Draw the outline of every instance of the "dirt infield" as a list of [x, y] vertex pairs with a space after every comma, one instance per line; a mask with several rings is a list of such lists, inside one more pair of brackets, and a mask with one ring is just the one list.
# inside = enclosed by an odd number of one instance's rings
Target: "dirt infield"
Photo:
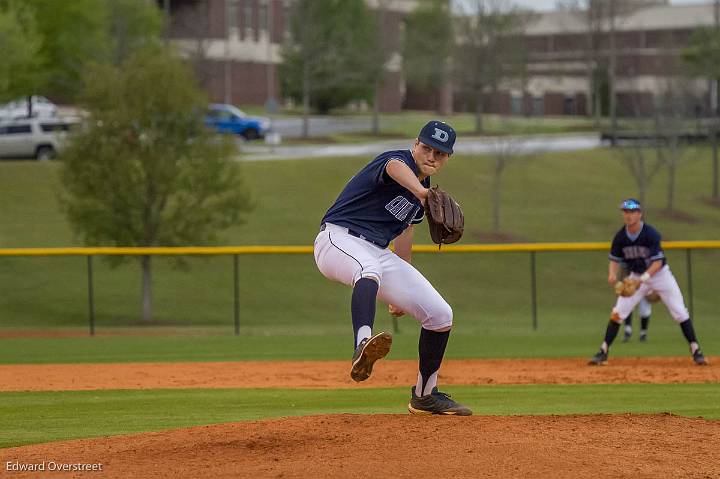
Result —
[[[0, 465], [45, 464], [46, 473], [5, 473], [12, 478], [44, 477], [163, 478], [167, 477], [260, 478], [351, 478], [355, 477], [410, 478], [426, 477], [483, 478], [488, 477], [521, 478], [710, 478], [720, 477], [720, 422], [665, 415], [604, 415], [481, 417], [421, 417], [405, 415], [337, 415], [288, 418], [198, 427], [147, 434], [45, 444], [0, 450]], [[68, 473], [46, 472], [54, 464], [101, 464], [102, 472]]]
[[[426, 417], [403, 415], [343, 415], [296, 417], [185, 428], [152, 433], [48, 443], [0, 450], [0, 477], [174, 478], [197, 477], [299, 478], [304, 477], [340, 478], [353, 477], [404, 478], [430, 477], [615, 478], [720, 478], [720, 422], [672, 415], [613, 415]], [[415, 381], [416, 361], [386, 361], [378, 364], [371, 380], [357, 386], [348, 377], [348, 361], [307, 362], [165, 363], [36, 365], [0, 365], [0, 391], [177, 388], [231, 388], [254, 387], [326, 388], [407, 386]], [[442, 384], [587, 384], [720, 382], [720, 368], [694, 366], [689, 357], [667, 358], [617, 358], [605, 367], [587, 367], [585, 359], [448, 360], [443, 367]], [[57, 472], [58, 465], [76, 470], [83, 463], [102, 470], [82, 472]], [[22, 467], [44, 467], [44, 471], [21, 472]]]
[[[349, 377], [349, 361], [303, 361], [180, 363], [65, 364], [35, 365], [0, 365], [0, 391], [83, 390], [108, 389], [199, 388], [369, 388], [406, 386], [416, 383], [417, 365], [416, 361], [390, 360], [378, 364], [371, 379], [363, 383], [354, 383]], [[443, 363], [441, 382], [446, 385], [529, 384], [611, 384], [634, 383], [689, 383], [720, 382], [720, 367], [696, 367], [689, 357], [613, 358], [608, 366], [588, 367], [586, 358], [556, 359], [528, 359], [448, 360]]]

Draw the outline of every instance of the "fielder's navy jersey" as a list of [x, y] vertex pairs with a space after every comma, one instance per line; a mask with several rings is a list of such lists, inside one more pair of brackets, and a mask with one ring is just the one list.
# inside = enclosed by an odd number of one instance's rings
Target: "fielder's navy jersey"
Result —
[[629, 271], [639, 274], [644, 273], [651, 264], [658, 260], [662, 260], [662, 264], [666, 265], [666, 259], [663, 251], [661, 247], [661, 234], [651, 226], [644, 223], [639, 233], [634, 239], [629, 235], [625, 226], [618, 231], [613, 239], [609, 259], [616, 262], [621, 262], [627, 265]]
[[[397, 150], [382, 153], [355, 175], [350, 180], [323, 218], [322, 223], [328, 222], [348, 228], [356, 236], [361, 236], [380, 247], [387, 247], [392, 240], [398, 236], [411, 224], [416, 224], [422, 221], [424, 213], [421, 202], [412, 193], [389, 176], [386, 171], [386, 165], [390, 160], [395, 159], [402, 161], [417, 175], [419, 170], [409, 150]], [[421, 183], [427, 188], [431, 184], [428, 176]]]

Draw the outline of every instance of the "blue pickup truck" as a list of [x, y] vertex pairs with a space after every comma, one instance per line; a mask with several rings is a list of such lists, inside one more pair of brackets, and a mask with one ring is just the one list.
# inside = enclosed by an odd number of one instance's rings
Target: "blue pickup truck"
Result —
[[207, 127], [218, 133], [229, 133], [241, 136], [248, 140], [252, 140], [264, 138], [270, 127], [270, 119], [262, 117], [251, 117], [247, 115], [235, 106], [228, 104], [210, 104], [204, 122]]

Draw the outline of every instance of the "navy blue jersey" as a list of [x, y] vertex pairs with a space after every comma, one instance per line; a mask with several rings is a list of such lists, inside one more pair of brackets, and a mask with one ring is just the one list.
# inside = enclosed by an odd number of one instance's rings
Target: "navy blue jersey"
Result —
[[628, 233], [625, 227], [621, 228], [616, 234], [612, 242], [611, 250], [608, 258], [612, 261], [626, 264], [629, 270], [638, 274], [644, 273], [651, 264], [658, 260], [662, 260], [662, 264], [666, 265], [666, 259], [663, 251], [661, 247], [661, 234], [651, 226], [644, 223], [639, 233], [634, 239]]
[[[392, 240], [398, 236], [411, 224], [416, 224], [422, 221], [424, 213], [421, 202], [412, 193], [389, 176], [386, 171], [386, 165], [390, 160], [395, 159], [402, 161], [417, 175], [419, 170], [409, 150], [397, 150], [382, 153], [355, 175], [350, 180], [323, 218], [322, 223], [328, 222], [348, 228], [356, 236], [362, 235], [366, 239], [382, 247], [387, 247]], [[423, 186], [430, 187], [430, 177], [422, 181]]]

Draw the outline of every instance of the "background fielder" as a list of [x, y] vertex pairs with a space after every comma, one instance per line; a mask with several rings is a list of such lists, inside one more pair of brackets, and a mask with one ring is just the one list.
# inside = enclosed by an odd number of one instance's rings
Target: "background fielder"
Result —
[[636, 199], [627, 199], [621, 205], [625, 226], [617, 232], [612, 242], [609, 266], [608, 283], [613, 286], [617, 281], [618, 271], [620, 263], [626, 263], [630, 271], [630, 277], [640, 280], [640, 287], [629, 297], [618, 296], [616, 304], [612, 311], [611, 318], [606, 329], [605, 338], [598, 352], [589, 361], [589, 365], [601, 365], [607, 363], [609, 349], [617, 334], [623, 319], [629, 315], [635, 307], [651, 290], [658, 294], [674, 319], [678, 322], [689, 345], [694, 362], [699, 365], [707, 365], [706, 361], [698, 343], [688, 311], [685, 306], [681, 291], [667, 263], [661, 244], [661, 237], [658, 231], [642, 221], [642, 207]]
[[[386, 331], [372, 335], [377, 297], [386, 302], [392, 315], [409, 314], [421, 323], [419, 343], [419, 371], [416, 385], [412, 388], [409, 411], [415, 414], [439, 414], [470, 415], [471, 411], [436, 389], [437, 378], [453, 322], [453, 310], [423, 275], [410, 264], [414, 225], [422, 221], [431, 175], [440, 170], [452, 155], [456, 134], [448, 124], [432, 120], [423, 127], [411, 150], [390, 151], [382, 153], [352, 177], [322, 220], [321, 227], [314, 244], [314, 255], [318, 267], [324, 276], [352, 287], [351, 314], [355, 338], [351, 374], [352, 380], [363, 381], [370, 376], [374, 363], [389, 352], [393, 337]], [[387, 247], [394, 240], [394, 252]]]

